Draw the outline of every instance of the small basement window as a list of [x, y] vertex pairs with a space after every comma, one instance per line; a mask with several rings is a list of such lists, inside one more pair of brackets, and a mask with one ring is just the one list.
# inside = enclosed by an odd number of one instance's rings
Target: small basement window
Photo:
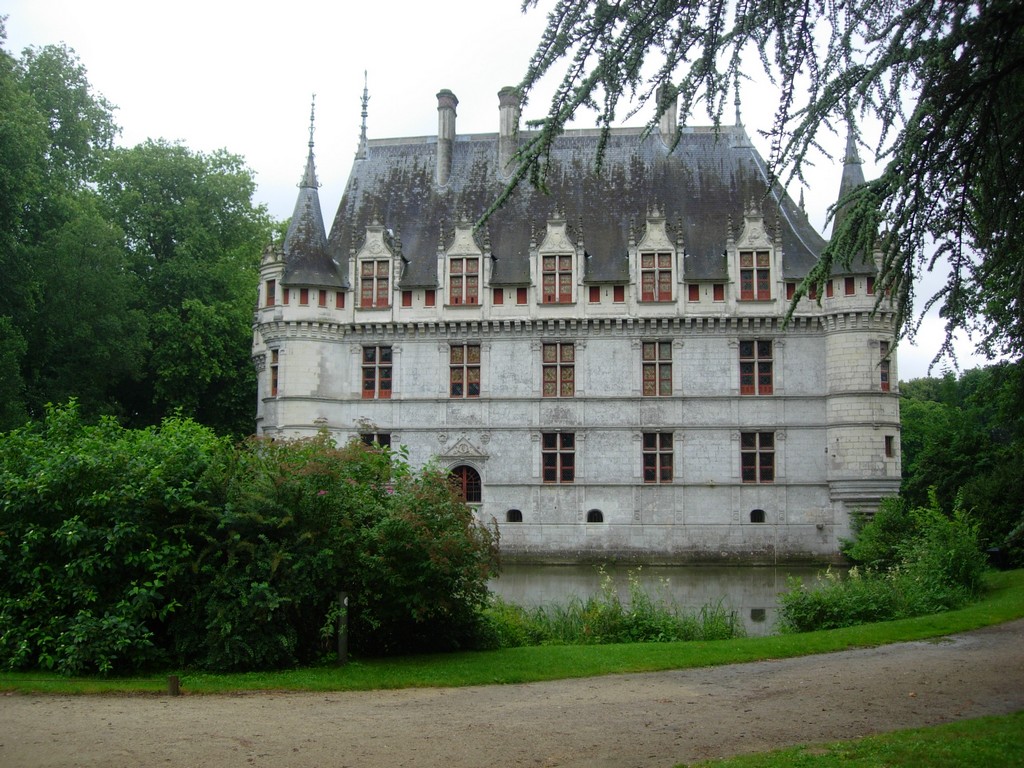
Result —
[[750, 523], [766, 523], [766, 512], [762, 509], [755, 509], [750, 512]]
[[604, 523], [603, 513], [598, 509], [591, 509], [587, 514], [587, 523]]
[[521, 523], [523, 520], [523, 516], [521, 510], [517, 509], [508, 509], [506, 515], [506, 522], [513, 523]]

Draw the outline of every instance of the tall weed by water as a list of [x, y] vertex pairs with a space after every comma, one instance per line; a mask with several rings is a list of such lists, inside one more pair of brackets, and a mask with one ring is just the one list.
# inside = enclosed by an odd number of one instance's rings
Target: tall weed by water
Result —
[[743, 636], [743, 627], [736, 613], [722, 604], [706, 605], [695, 613], [686, 612], [661, 589], [652, 594], [641, 584], [639, 570], [628, 572], [628, 600], [621, 599], [611, 575], [601, 569], [601, 592], [586, 598], [575, 596], [564, 603], [527, 608], [508, 603], [495, 596], [485, 614], [491, 636], [491, 644], [497, 647], [553, 644], [568, 645], [725, 639]]

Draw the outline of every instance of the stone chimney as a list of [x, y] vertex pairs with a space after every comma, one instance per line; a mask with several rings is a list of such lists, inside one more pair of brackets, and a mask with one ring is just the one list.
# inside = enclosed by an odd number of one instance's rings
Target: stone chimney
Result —
[[657, 106], [664, 109], [659, 121], [659, 129], [663, 142], [670, 147], [675, 143], [678, 131], [678, 99], [675, 87], [671, 85], [661, 85], [656, 92]]
[[452, 169], [453, 147], [456, 134], [456, 108], [458, 104], [458, 99], [449, 89], [443, 89], [437, 94], [438, 106], [437, 176], [437, 182], [439, 186], [447, 185]]
[[517, 89], [507, 85], [498, 92], [499, 102], [499, 131], [498, 154], [498, 169], [500, 176], [507, 176], [512, 172], [513, 158], [518, 148], [518, 134], [520, 114], [520, 98]]

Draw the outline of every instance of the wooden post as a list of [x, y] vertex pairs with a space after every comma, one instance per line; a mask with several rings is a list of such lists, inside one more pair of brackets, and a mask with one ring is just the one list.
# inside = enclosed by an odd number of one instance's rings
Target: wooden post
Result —
[[339, 592], [339, 619], [337, 649], [337, 664], [342, 665], [347, 664], [348, 646], [348, 596], [346, 592]]
[[167, 682], [167, 687], [168, 695], [172, 696], [176, 696], [180, 695], [180, 678], [176, 675], [169, 675]]

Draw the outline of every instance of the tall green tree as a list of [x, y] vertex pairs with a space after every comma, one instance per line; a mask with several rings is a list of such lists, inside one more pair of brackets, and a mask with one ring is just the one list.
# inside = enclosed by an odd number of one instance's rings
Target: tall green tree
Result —
[[[982, 351], [1019, 358], [1024, 350], [1024, 218], [1019, 215], [1024, 198], [1024, 7], [1018, 0], [822, 0], [813, 3], [800, 0], [628, 0], [553, 0], [547, 26], [519, 89], [525, 99], [549, 72], [562, 75], [545, 119], [523, 146], [509, 191], [524, 178], [543, 185], [552, 141], [581, 109], [593, 109], [600, 128], [608, 130], [626, 101], [656, 104], [652, 128], [678, 95], [680, 124], [687, 122], [700, 106], [718, 125], [737, 81], [757, 66], [778, 86], [779, 102], [771, 130], [771, 165], [777, 174], [799, 175], [823, 133], [864, 114], [877, 117], [883, 128], [875, 153], [885, 164], [881, 175], [851, 193], [843, 203], [845, 214], [805, 288], [826, 278], [834, 264], [846, 265], [880, 245], [882, 256], [880, 282], [898, 301], [902, 332], [915, 331], [914, 276], [922, 269], [945, 261], [949, 266], [947, 281], [923, 306], [938, 305], [946, 326], [945, 352], [958, 328], [980, 332]], [[538, 0], [524, 0], [523, 10], [539, 5]]]
[[140, 284], [140, 308], [149, 316], [149, 356], [144, 377], [118, 394], [139, 423], [156, 423], [161, 415], [175, 409], [221, 431], [243, 434], [252, 432], [252, 414], [256, 396], [255, 375], [251, 361], [251, 318], [254, 305], [259, 254], [270, 236], [270, 221], [263, 207], [253, 205], [254, 177], [241, 158], [222, 149], [207, 155], [167, 141], [148, 141], [133, 148], [112, 150], [97, 173], [97, 184], [107, 218], [123, 231], [128, 268]]

